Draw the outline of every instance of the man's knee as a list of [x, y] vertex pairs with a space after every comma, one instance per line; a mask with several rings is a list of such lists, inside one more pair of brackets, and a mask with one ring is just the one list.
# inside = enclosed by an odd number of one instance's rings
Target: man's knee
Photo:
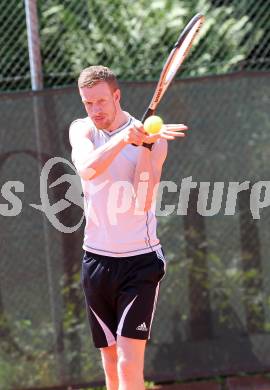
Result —
[[137, 377], [140, 373], [141, 370], [139, 369], [142, 367], [138, 367], [138, 361], [135, 361], [137, 360], [129, 357], [121, 356], [120, 356], [118, 360], [118, 372], [120, 377], [122, 378], [131, 379]]
[[141, 340], [130, 339], [123, 337], [119, 336], [117, 342], [118, 366], [118, 372], [119, 376], [127, 378], [134, 378], [139, 376], [143, 376], [143, 367], [144, 359], [145, 341]]

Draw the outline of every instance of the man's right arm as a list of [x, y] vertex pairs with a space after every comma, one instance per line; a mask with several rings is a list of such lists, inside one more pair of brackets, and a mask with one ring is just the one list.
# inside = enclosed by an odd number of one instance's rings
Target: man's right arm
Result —
[[107, 143], [95, 149], [90, 137], [91, 130], [89, 128], [83, 127], [80, 121], [75, 121], [70, 125], [69, 137], [72, 148], [72, 160], [81, 178], [86, 180], [90, 180], [96, 177], [105, 171], [122, 149], [128, 144], [135, 143], [139, 146], [142, 142], [143, 136], [137, 128], [129, 128], [112, 137]]

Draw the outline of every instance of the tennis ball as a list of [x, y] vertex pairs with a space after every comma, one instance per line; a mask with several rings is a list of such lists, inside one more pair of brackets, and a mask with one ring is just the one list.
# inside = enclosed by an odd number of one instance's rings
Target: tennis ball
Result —
[[155, 134], [159, 132], [163, 124], [163, 121], [159, 116], [153, 115], [147, 118], [144, 123], [144, 128], [148, 134]]

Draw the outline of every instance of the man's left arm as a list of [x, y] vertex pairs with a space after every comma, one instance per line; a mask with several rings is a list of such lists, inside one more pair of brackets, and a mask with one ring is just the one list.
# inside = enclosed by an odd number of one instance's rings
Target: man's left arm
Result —
[[134, 187], [136, 199], [136, 209], [141, 212], [145, 212], [150, 209], [155, 196], [156, 196], [155, 191], [160, 180], [161, 175], [162, 171], [162, 167], [167, 155], [167, 140], [160, 138], [153, 146], [152, 151], [144, 147], [140, 147], [134, 178]]
[[141, 212], [145, 212], [149, 210], [156, 195], [155, 190], [157, 190], [161, 175], [162, 167], [167, 155], [167, 140], [173, 140], [180, 137], [185, 137], [185, 132], [188, 128], [183, 124], [164, 124], [159, 132], [160, 133], [148, 135], [145, 131], [142, 124], [139, 123], [138, 130], [144, 133], [143, 141], [146, 143], [153, 143], [152, 151], [144, 147], [140, 148], [138, 159], [136, 166], [133, 184], [135, 192], [136, 202], [136, 209]]

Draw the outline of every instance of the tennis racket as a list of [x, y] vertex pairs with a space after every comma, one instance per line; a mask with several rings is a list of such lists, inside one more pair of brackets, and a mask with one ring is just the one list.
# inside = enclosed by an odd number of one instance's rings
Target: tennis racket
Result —
[[144, 122], [149, 116], [154, 115], [155, 111], [163, 96], [166, 91], [174, 78], [178, 70], [191, 49], [193, 41], [198, 34], [201, 27], [204, 21], [204, 15], [198, 13], [193, 17], [179, 36], [176, 43], [171, 51], [165, 64], [163, 68], [157, 85], [154, 94], [146, 112], [144, 114], [141, 121]]

